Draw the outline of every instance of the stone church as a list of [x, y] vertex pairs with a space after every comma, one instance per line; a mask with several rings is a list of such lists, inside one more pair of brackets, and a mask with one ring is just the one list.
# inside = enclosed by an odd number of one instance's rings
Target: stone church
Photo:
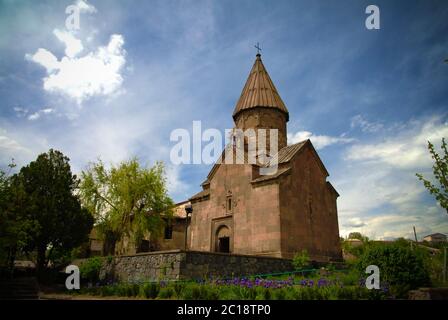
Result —
[[[117, 255], [153, 251], [182, 250], [226, 253], [285, 258], [289, 259], [305, 248], [313, 261], [337, 261], [342, 259], [339, 237], [337, 206], [338, 193], [326, 179], [330, 176], [309, 139], [289, 146], [287, 140], [287, 123], [289, 119], [289, 113], [261, 60], [261, 55], [257, 54], [256, 59], [233, 113], [235, 129], [247, 130], [252, 128], [256, 135], [260, 129], [275, 130], [278, 136], [276, 157], [278, 165], [275, 173], [267, 175], [259, 174], [263, 166], [259, 163], [227, 164], [222, 158], [212, 168], [202, 185], [202, 190], [188, 200], [177, 204], [174, 210], [174, 217], [168, 221], [163, 236], [155, 238], [150, 236], [138, 246], [129, 244]], [[103, 243], [92, 231], [90, 242], [91, 252], [101, 256]], [[267, 154], [271, 152], [270, 144], [266, 143]], [[186, 206], [192, 211], [190, 216], [186, 214]], [[250, 144], [244, 141], [245, 152]], [[235, 148], [232, 144], [225, 148]]]
[[337, 207], [338, 193], [327, 179], [329, 174], [310, 140], [288, 145], [287, 140], [287, 123], [289, 119], [289, 112], [265, 68], [261, 59], [261, 54], [257, 54], [256, 59], [232, 115], [236, 129], [278, 130], [278, 168], [273, 175], [260, 175], [260, 164], [227, 164], [220, 160], [215, 164], [202, 184], [202, 190], [189, 199], [192, 208], [191, 221], [188, 234], [188, 249], [190, 250], [291, 258], [305, 248], [313, 260], [322, 261], [341, 260]]

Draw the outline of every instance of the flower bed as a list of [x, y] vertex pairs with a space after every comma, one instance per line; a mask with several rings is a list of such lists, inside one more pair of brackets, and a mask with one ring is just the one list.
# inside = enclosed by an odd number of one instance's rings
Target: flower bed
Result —
[[268, 300], [272, 299], [285, 300], [332, 300], [347, 299], [351, 300], [364, 299], [385, 299], [390, 298], [387, 285], [383, 284], [382, 290], [367, 290], [363, 278], [353, 284], [353, 279], [346, 277], [339, 278], [339, 276], [327, 277], [315, 277], [303, 278], [291, 276], [283, 279], [242, 278], [222, 279], [213, 279], [193, 281], [161, 281], [155, 282], [111, 283], [104, 285], [99, 285], [89, 288], [82, 289], [80, 293], [104, 296], [138, 297], [152, 299], [188, 299], [198, 300], [202, 299], [215, 300], [229, 300], [233, 299], [252, 300]]

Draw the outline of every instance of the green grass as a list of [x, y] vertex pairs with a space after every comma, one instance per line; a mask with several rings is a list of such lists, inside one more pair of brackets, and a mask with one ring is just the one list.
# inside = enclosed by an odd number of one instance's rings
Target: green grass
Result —
[[[306, 277], [300, 275], [290, 276], [285, 275], [268, 277], [256, 283], [254, 278], [250, 285], [240, 279], [237, 284], [222, 281], [218, 282], [211, 281], [203, 283], [199, 283], [191, 281], [155, 282], [146, 282], [138, 284], [130, 284], [122, 283], [99, 287], [83, 289], [78, 293], [103, 296], [136, 297], [134, 298], [155, 299], [210, 300], [323, 300], [358, 299], [383, 299], [387, 297], [386, 293], [372, 291], [358, 285], [359, 279], [351, 272], [333, 272], [325, 277], [326, 285], [321, 285], [322, 278], [320, 274], [316, 273]], [[305, 284], [300, 281], [307, 280]]]

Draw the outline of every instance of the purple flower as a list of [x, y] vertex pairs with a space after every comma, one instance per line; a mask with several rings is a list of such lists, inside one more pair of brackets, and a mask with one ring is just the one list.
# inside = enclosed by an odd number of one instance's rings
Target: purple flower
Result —
[[326, 279], [321, 278], [321, 279], [318, 280], [318, 285], [317, 283], [318, 287], [328, 286], [327, 285], [329, 284]]

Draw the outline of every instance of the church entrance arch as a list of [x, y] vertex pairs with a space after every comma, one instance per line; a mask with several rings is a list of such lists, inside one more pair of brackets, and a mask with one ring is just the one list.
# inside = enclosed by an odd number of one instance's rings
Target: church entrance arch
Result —
[[230, 229], [225, 225], [223, 225], [218, 228], [215, 239], [216, 239], [215, 250], [216, 252], [229, 253], [230, 253], [230, 239], [231, 235], [230, 234]]
[[234, 246], [233, 220], [232, 216], [226, 215], [227, 216], [220, 217], [213, 219], [211, 224], [210, 251], [213, 252], [230, 253], [234, 252], [233, 244]]

